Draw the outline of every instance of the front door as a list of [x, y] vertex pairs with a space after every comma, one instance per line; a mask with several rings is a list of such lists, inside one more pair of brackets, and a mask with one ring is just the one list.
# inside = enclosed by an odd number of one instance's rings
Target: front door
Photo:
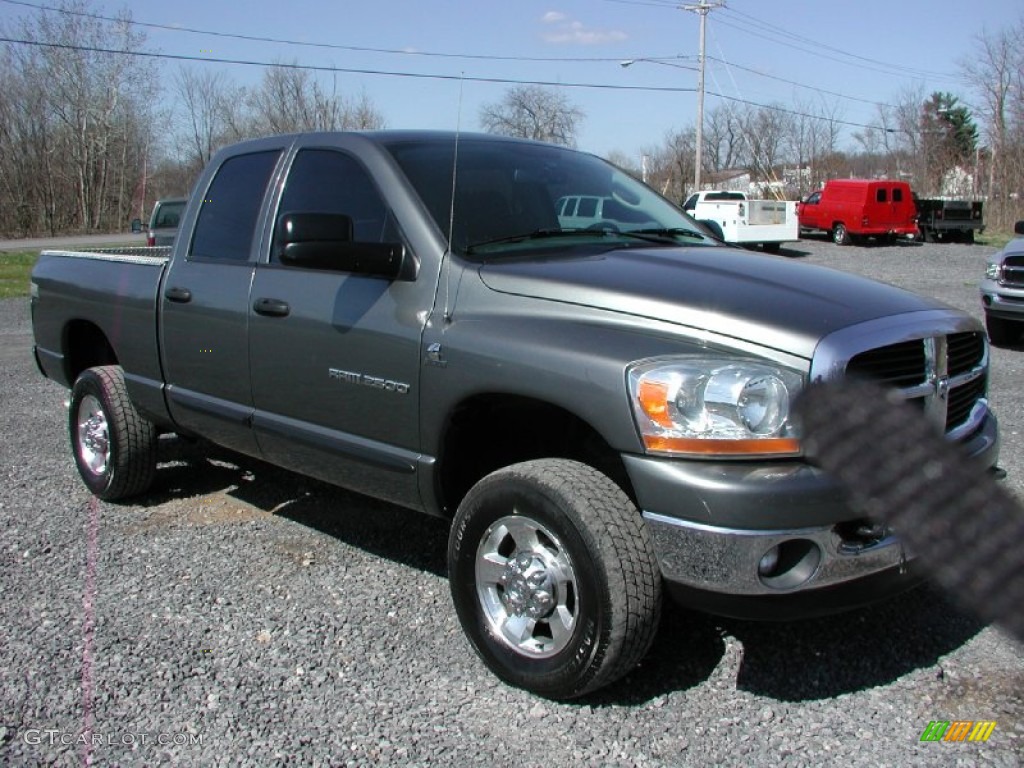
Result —
[[[418, 418], [420, 338], [434, 296], [431, 281], [393, 281], [346, 272], [304, 269], [282, 264], [272, 248], [268, 262], [257, 266], [253, 283], [250, 320], [250, 357], [257, 438], [263, 455], [271, 462], [357, 490], [365, 489], [399, 503], [417, 507]], [[401, 242], [402, 238], [389, 206], [358, 159], [338, 149], [313, 146], [298, 150], [287, 176], [276, 218], [288, 213], [343, 213], [353, 220], [353, 239], [358, 242]]]

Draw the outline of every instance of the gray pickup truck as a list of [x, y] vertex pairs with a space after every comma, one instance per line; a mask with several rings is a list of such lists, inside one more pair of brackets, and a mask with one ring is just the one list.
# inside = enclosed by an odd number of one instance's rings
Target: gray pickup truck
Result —
[[147, 233], [147, 246], [169, 246], [174, 244], [181, 218], [187, 203], [187, 198], [182, 197], [158, 199], [154, 206]]
[[[996, 465], [997, 424], [987, 405], [988, 347], [980, 322], [936, 301], [844, 273], [726, 247], [704, 235], [680, 209], [600, 158], [554, 146], [491, 136], [399, 131], [289, 135], [246, 142], [221, 151], [197, 181], [173, 248], [114, 252], [44, 252], [31, 276], [35, 355], [42, 374], [70, 388], [69, 430], [73, 457], [89, 490], [107, 501], [144, 493], [154, 480], [159, 432], [196, 436], [305, 474], [452, 521], [447, 561], [454, 606], [468, 639], [484, 662], [504, 680], [553, 699], [580, 696], [620, 678], [638, 663], [655, 635], [665, 588], [683, 605], [728, 615], [782, 618], [836, 611], [882, 598], [920, 581], [895, 534], [856, 514], [835, 480], [805, 459], [792, 402], [812, 382], [856, 374], [898, 389], [983, 467]], [[584, 227], [561, 226], [555, 202], [585, 195], [615, 201], [615, 215]]]

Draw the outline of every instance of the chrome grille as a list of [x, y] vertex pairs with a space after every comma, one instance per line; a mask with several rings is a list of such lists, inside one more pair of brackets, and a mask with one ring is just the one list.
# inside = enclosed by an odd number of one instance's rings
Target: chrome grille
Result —
[[862, 353], [852, 358], [847, 366], [848, 373], [886, 385], [901, 388], [922, 383], [926, 366], [925, 351], [922, 339], [882, 347]]
[[1003, 263], [1000, 282], [1003, 285], [1015, 287], [1024, 287], [1024, 255], [1015, 255], [1006, 257]]
[[952, 432], [968, 424], [976, 405], [984, 398], [987, 388], [987, 357], [984, 335], [973, 331], [905, 341], [862, 352], [852, 357], [846, 367], [847, 374], [864, 378], [901, 390], [907, 401], [920, 407], [927, 417], [944, 428], [945, 432]]

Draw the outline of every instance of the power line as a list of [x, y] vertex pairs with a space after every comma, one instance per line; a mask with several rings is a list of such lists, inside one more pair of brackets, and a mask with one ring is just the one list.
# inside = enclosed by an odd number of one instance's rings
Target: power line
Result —
[[[134, 20], [81, 11], [76, 11], [23, 0], [0, 0], [5, 3], [43, 11], [48, 11], [114, 23], [126, 23], [130, 25], [173, 32], [180, 32], [247, 41], [366, 53], [487, 61], [532, 62], [595, 63], [621, 62], [623, 58], [667, 63], [679, 59], [693, 58], [688, 56], [584, 57], [538, 57], [422, 51], [301, 41], [273, 37], [248, 35]], [[843, 94], [772, 75], [722, 59], [708, 56], [719, 63], [763, 77], [850, 101], [893, 107], [886, 104]], [[330, 67], [317, 68], [308, 67], [319, 71], [348, 72], [359, 74], [388, 74], [399, 77], [419, 77], [413, 73]], [[604, 0], [610, 2], [674, 9], [680, 8], [674, 0]], [[530, 81], [508, 78], [466, 78], [483, 82], [543, 85], [550, 84], [545, 81]], [[167, 56], [181, 60], [222, 61], [206, 57]], [[666, 92], [691, 92], [695, 89], [652, 88], [646, 90]], [[582, 87], [615, 89], [615, 86], [592, 84], [576, 84], [571, 87]], [[258, 66], [268, 66], [260, 62], [233, 61], [226, 59], [222, 62]], [[454, 76], [440, 75], [421, 75], [428, 79], [459, 79]], [[625, 90], [645, 90], [642, 86], [619, 86]], [[795, 39], [807, 40], [781, 29], [784, 34]], [[726, 7], [722, 9], [741, 16], [747, 16]], [[776, 29], [773, 25], [753, 19], [759, 24]], [[744, 32], [749, 30], [727, 24]], [[549, 83], [553, 85], [568, 85], [564, 83]]]
[[[775, 43], [821, 58], [871, 71], [889, 74], [899, 74], [922, 78], [933, 77], [948, 80], [963, 80], [958, 76], [948, 73], [935, 72], [882, 61], [846, 51], [797, 34], [768, 22], [730, 8], [726, 8], [726, 16], [733, 21], [719, 20], [720, 24], [748, 34], [754, 34], [760, 39], [775, 37]], [[821, 51], [810, 50], [801, 45], [806, 45]], [[835, 54], [835, 56], [827, 55], [819, 51]], [[849, 61], [839, 57], [854, 60]]]
[[[603, 63], [616, 62], [626, 57], [537, 57], [485, 54], [470, 54], [385, 48], [292, 40], [283, 38], [249, 35], [150, 22], [139, 21], [134, 19], [113, 17], [91, 12], [77, 11], [21, 0], [0, 0], [0, 2], [38, 10], [48, 11], [98, 20], [172, 32], [182, 32], [245, 41], [364, 53], [456, 59], [467, 60], [554, 63]], [[687, 57], [677, 56], [648, 57], [643, 58], [669, 60]]]
[[661, 93], [683, 93], [694, 92], [695, 88], [664, 86], [639, 86], [596, 83], [534, 80], [449, 74], [404, 72], [363, 68], [345, 67], [223, 58], [219, 57], [176, 54], [137, 50], [128, 50], [0, 37], [0, 42], [37, 47], [180, 61], [228, 64], [325, 72], [435, 80], [479, 82], [483, 83], [593, 89]]
[[738, 69], [761, 77], [778, 81], [809, 90], [847, 100], [859, 102], [875, 106], [892, 107], [896, 106], [873, 100], [847, 95], [838, 92], [807, 85], [791, 80], [773, 75], [748, 67], [734, 63], [722, 58], [707, 56], [708, 59], [719, 63], [728, 68]]
[[[539, 86], [654, 93], [693, 93], [697, 89], [688, 87], [619, 85], [604, 83], [566, 82], [428, 73], [419, 73], [292, 63], [285, 63], [188, 55], [146, 51], [117, 49], [19, 39], [0, 36], [0, 42], [26, 46], [166, 60], [238, 65], [364, 75], [448, 81], [462, 81], [509, 85], [535, 85]], [[884, 130], [878, 126], [827, 117], [748, 100], [708, 90], [708, 94], [722, 99], [774, 111], [843, 125], [871, 130]]]

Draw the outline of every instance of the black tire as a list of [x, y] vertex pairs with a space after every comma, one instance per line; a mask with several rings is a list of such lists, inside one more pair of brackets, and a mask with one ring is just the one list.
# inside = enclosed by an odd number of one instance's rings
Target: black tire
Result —
[[966, 244], [974, 244], [975, 240], [975, 233], [973, 229], [963, 231], [963, 242]]
[[852, 238], [844, 224], [840, 222], [833, 225], [832, 234], [832, 241], [837, 245], [844, 246], [852, 243]]
[[772, 254], [779, 254], [781, 247], [781, 243], [777, 242], [766, 242], [761, 244], [764, 252]]
[[655, 636], [661, 609], [661, 575], [648, 533], [637, 509], [621, 489], [604, 474], [587, 465], [563, 459], [544, 459], [513, 465], [490, 474], [472, 488], [458, 509], [449, 540], [448, 563], [451, 594], [462, 627], [478, 655], [495, 674], [514, 685], [555, 700], [583, 696], [625, 675], [639, 663]]
[[86, 369], [73, 384], [69, 412], [69, 434], [76, 465], [83, 480], [93, 494], [104, 500], [117, 500], [142, 493], [150, 487], [154, 478], [156, 463], [157, 432], [153, 424], [139, 415], [127, 394], [122, 369], [118, 366], [104, 366]]
[[1020, 324], [1014, 321], [992, 316], [986, 314], [985, 320], [986, 328], [990, 343], [994, 346], [1003, 347], [1012, 345], [1020, 338], [1021, 328]]
[[924, 227], [920, 229], [921, 235], [921, 240], [926, 243], [930, 243], [935, 242], [935, 234], [930, 228]]

